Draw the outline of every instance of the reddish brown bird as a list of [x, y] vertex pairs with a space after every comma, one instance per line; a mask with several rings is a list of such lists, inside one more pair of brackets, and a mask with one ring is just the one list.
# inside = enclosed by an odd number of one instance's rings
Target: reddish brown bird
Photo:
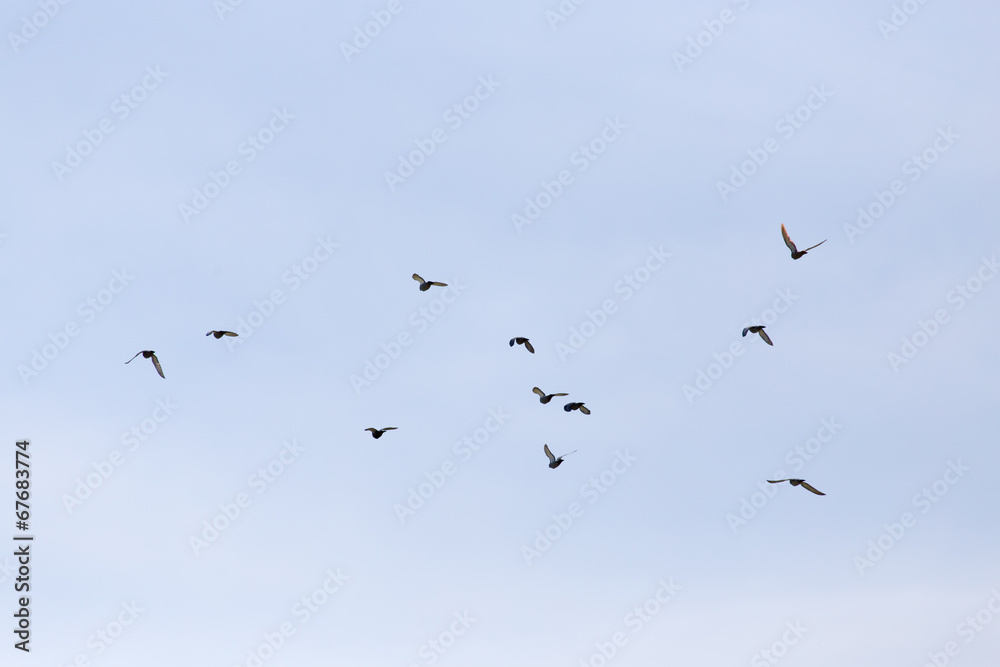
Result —
[[561, 393], [545, 394], [539, 387], [534, 387], [532, 391], [540, 397], [540, 402], [545, 405], [551, 401], [553, 397], [560, 396], [565, 396], [569, 393]]
[[417, 274], [415, 272], [412, 276], [413, 279], [421, 283], [419, 287], [420, 291], [425, 291], [429, 290], [431, 286], [447, 286], [446, 283], [430, 281], [426, 281], [421, 277]]
[[825, 495], [824, 493], [819, 491], [802, 479], [796, 479], [771, 480], [766, 480], [770, 483], [779, 483], [787, 481], [793, 486], [800, 486], [817, 495]]
[[207, 336], [214, 335], [215, 339], [220, 339], [224, 336], [235, 337], [239, 335], [233, 332], [227, 331], [220, 331], [212, 330], [205, 335]]
[[512, 348], [516, 344], [520, 345], [524, 345], [527, 350], [531, 353], [534, 354], [535, 351], [528, 338], [520, 337], [516, 337], [511, 339], [509, 344]]
[[151, 359], [154, 366], [161, 378], [166, 379], [161, 366], [156, 356], [154, 351], [146, 350], [147, 351], [142, 351], [133, 356], [129, 361], [125, 362], [125, 365], [129, 363], [141, 354], [145, 358]]
[[397, 427], [385, 427], [381, 429], [377, 429], [370, 427], [364, 430], [372, 433], [373, 438], [377, 439], [381, 437], [386, 431], [391, 430], [397, 430]]
[[790, 238], [783, 224], [782, 224], [781, 229], [783, 238], [786, 245], [790, 250], [792, 259], [797, 260], [811, 250], [826, 242], [825, 240], [811, 247], [801, 251], [797, 250], [795, 245]]
[[557, 458], [553, 454], [546, 443], [544, 446], [544, 451], [549, 460], [549, 467], [553, 469], [557, 468], [563, 461], [564, 457], [569, 455], [579, 450], [577, 450], [563, 455]]
[[572, 402], [565, 405], [563, 409], [567, 412], [577, 410], [581, 411], [584, 415], [590, 415], [591, 411], [586, 407], [583, 402]]

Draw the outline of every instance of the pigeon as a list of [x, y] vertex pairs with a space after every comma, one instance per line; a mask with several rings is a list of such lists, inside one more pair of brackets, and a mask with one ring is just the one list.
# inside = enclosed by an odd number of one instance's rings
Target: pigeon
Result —
[[799, 251], [790, 238], [783, 224], [782, 224], [781, 229], [783, 238], [786, 245], [790, 250], [792, 259], [797, 260], [811, 250], [826, 242], [826, 240], [820, 242], [820, 243], [810, 247], [805, 250]]
[[819, 491], [804, 480], [802, 479], [783, 479], [781, 480], [766, 480], [770, 483], [779, 483], [787, 481], [793, 486], [798, 486], [800, 485], [809, 491], [817, 495], [825, 495], [825, 493]]
[[565, 393], [558, 393], [550, 394], [546, 395], [540, 388], [534, 387], [532, 391], [540, 397], [540, 401], [542, 404], [546, 404], [550, 402], [553, 397], [560, 396], [565, 396], [569, 394]]
[[421, 283], [419, 287], [420, 291], [425, 291], [429, 290], [431, 286], [447, 286], [447, 283], [429, 281], [425, 281], [422, 277], [415, 273], [414, 273], [412, 277], [415, 280]]
[[373, 438], [378, 439], [383, 435], [385, 431], [392, 430], [397, 430], [398, 427], [385, 427], [381, 429], [377, 429], [369, 427], [364, 430], [372, 433]]
[[567, 412], [570, 412], [574, 410], [580, 410], [583, 414], [588, 415], [592, 412], [585, 406], [583, 402], [572, 402], [565, 405], [563, 409]]
[[220, 331], [212, 330], [205, 335], [208, 336], [213, 335], [217, 339], [221, 339], [221, 337], [226, 336], [235, 337], [239, 335], [233, 332], [227, 331]]
[[755, 333], [759, 334], [762, 339], [769, 345], [773, 345], [773, 344], [767, 333], [764, 331], [765, 327], [764, 325], [753, 325], [743, 329], [742, 336], [746, 337], [747, 333]]
[[528, 338], [520, 337], [515, 337], [510, 340], [510, 346], [513, 347], [515, 343], [521, 345], [522, 343], [530, 353], [534, 354], [534, 349], [530, 342]]
[[577, 450], [564, 455], [557, 458], [553, 455], [547, 444], [544, 444], [544, 451], [546, 455], [549, 459], [549, 467], [553, 469], [557, 468], [563, 461], [564, 457], [576, 452]]
[[131, 359], [125, 363], [129, 363], [141, 354], [145, 358], [150, 358], [156, 370], [161, 378], [165, 378], [162, 368], [156, 356], [154, 351], [146, 350], [138, 353]]

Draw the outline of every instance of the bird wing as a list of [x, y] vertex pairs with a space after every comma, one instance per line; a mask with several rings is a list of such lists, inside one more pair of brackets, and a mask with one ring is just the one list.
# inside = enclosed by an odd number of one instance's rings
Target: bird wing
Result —
[[545, 394], [541, 389], [536, 386], [537, 387], [533, 387], [532, 392], [541, 397], [545, 397]]
[[511, 338], [509, 342], [509, 346], [512, 347], [515, 345], [516, 339], [517, 338]]
[[533, 347], [530, 342], [526, 339], [525, 340], [524, 344], [526, 348], [530, 353], [534, 354], [535, 351]]
[[153, 364], [161, 378], [165, 378], [162, 368], [155, 354], [151, 354], [151, 359]]
[[445, 286], [449, 286], [445, 283], [441, 282], [435, 282], [433, 281], [429, 284], [436, 286], [440, 286], [444, 287]]
[[223, 335], [231, 337], [238, 337], [238, 334], [234, 332], [228, 331], [222, 331], [218, 333], [220, 333]]
[[803, 480], [800, 485], [813, 493], [817, 495], [825, 495], [824, 493], [819, 491], [808, 483]]
[[385, 427], [380, 430], [385, 431], [392, 430], [396, 430], [399, 428], [397, 427]]
[[789, 479], [783, 479], [781, 480], [766, 480], [770, 483], [779, 483], [783, 482], [790, 481]]
[[124, 363], [127, 364], [129, 363], [141, 354], [143, 353], [141, 351], [135, 355], [129, 360]]
[[552, 453], [547, 444], [545, 444], [544, 447], [544, 451], [547, 457], [549, 458], [550, 462], [555, 462], [556, 458]]
[[749, 327], [747, 327], [743, 329], [742, 334], [743, 337], [747, 337], [746, 336], [749, 330]]
[[791, 251], [793, 253], [798, 252], [795, 245], [790, 238], [786, 230], [784, 225], [782, 224], [781, 228], [783, 239], [786, 245]]
[[570, 394], [566, 393], [555, 393], [550, 396], [556, 397], [554, 396], [566, 396]]
[[765, 332], [763, 328], [761, 328], [758, 333], [759, 333], [760, 337], [768, 344], [773, 346], [773, 344], [767, 333]]
[[586, 406], [581, 404], [579, 409], [583, 414], [587, 415], [591, 414], [591, 411]]
[[421, 283], [425, 282], [422, 277], [421, 278], [418, 274], [414, 273], [412, 276], [413, 279]]
[[210, 336], [216, 333], [214, 330], [207, 333], [206, 332], [206, 336]]
[[374, 427], [370, 427], [363, 430], [366, 430], [364, 431], [374, 432], [378, 429], [372, 428]]
[[808, 248], [802, 252], [808, 252], [806, 251], [811, 250], [826, 242], [826, 240], [824, 240], [817, 244]]

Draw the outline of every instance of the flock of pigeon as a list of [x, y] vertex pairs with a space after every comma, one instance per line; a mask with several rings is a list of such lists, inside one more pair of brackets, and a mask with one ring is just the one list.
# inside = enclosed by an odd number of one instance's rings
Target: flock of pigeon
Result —
[[[797, 260], [826, 241], [821, 242], [804, 250], [798, 250], [782, 224], [781, 229], [783, 240], [791, 252], [792, 259]], [[749, 333], [758, 334], [766, 344], [774, 346], [763, 325], [752, 325], [742, 329], [743, 338]], [[130, 362], [140, 355], [151, 360], [160, 377], [166, 379], [161, 366], [153, 350], [143, 350], [134, 355], [126, 364]], [[802, 479], [791, 478], [780, 480], [766, 480], [770, 483], [781, 483], [787, 481], [793, 486], [800, 486], [817, 495], [825, 495]], [[570, 452], [559, 457], [554, 456], [547, 444], [542, 447], [549, 461], [548, 467], [556, 469], [563, 461], [565, 457], [577, 451]], [[423, 292], [428, 291], [432, 286], [447, 287], [446, 283], [426, 280], [414, 272], [412, 279], [420, 283], [419, 290]], [[541, 404], [547, 404], [555, 397], [569, 395], [562, 392], [547, 394], [536, 385], [532, 390], [539, 398]], [[569, 402], [564, 405], [564, 411], [571, 412], [578, 410], [587, 416], [592, 413], [583, 402]], [[527, 337], [515, 337], [510, 339], [509, 346], [522, 345], [533, 355], [536, 351]], [[398, 427], [387, 427], [379, 428], [369, 427], [363, 430], [369, 432], [374, 439], [380, 439], [387, 431], [398, 430]], [[217, 339], [227, 336], [234, 337], [239, 335], [231, 331], [221, 330], [211, 330], [205, 336], [213, 336]]]

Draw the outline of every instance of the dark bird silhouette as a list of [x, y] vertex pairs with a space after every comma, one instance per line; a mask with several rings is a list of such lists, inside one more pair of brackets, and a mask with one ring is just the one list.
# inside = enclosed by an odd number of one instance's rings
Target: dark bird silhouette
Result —
[[528, 338], [520, 337], [515, 337], [510, 340], [510, 346], [513, 347], [515, 343], [521, 345], [523, 344], [528, 351], [533, 354], [535, 351]]
[[381, 429], [377, 429], [370, 427], [364, 430], [372, 433], [373, 438], [377, 439], [381, 437], [386, 431], [391, 430], [397, 430], [397, 427], [385, 427]]
[[819, 491], [804, 480], [802, 479], [783, 479], [781, 480], [766, 480], [770, 483], [779, 483], [787, 481], [793, 486], [800, 486], [817, 495], [825, 495], [824, 493]]
[[212, 330], [205, 335], [207, 336], [214, 335], [215, 339], [219, 339], [224, 336], [236, 337], [238, 334], [233, 332], [227, 331], [220, 331]]
[[425, 291], [429, 290], [431, 286], [447, 286], [446, 283], [430, 281], [425, 281], [422, 277], [415, 273], [414, 273], [412, 277], [415, 280], [421, 283], [419, 287], [420, 291]]
[[141, 354], [145, 358], [151, 359], [154, 366], [161, 378], [165, 378], [162, 368], [156, 356], [154, 351], [148, 350], [139, 352], [128, 361], [125, 364], [129, 363]]
[[586, 415], [590, 415], [591, 411], [586, 407], [583, 402], [572, 402], [565, 405], [564, 408], [565, 412], [570, 412], [574, 410], [578, 410]]
[[781, 229], [783, 238], [786, 245], [790, 250], [792, 259], [797, 260], [811, 250], [826, 242], [825, 240], [811, 247], [801, 251], [797, 250], [795, 245], [790, 238], [783, 224], [782, 224]]
[[768, 344], [773, 346], [773, 344], [767, 333], [764, 331], [765, 327], [764, 325], [753, 325], [743, 329], [742, 336], [746, 337], [747, 333], [755, 333], [759, 334], [762, 339]]
[[563, 455], [557, 458], [553, 454], [546, 443], [544, 446], [544, 451], [549, 460], [548, 466], [553, 469], [557, 468], [563, 461], [564, 457], [569, 455], [579, 450], [577, 450]]
[[532, 391], [540, 397], [540, 401], [542, 404], [546, 404], [550, 402], [553, 397], [560, 396], [565, 396], [569, 394], [563, 393], [545, 394], [539, 387], [534, 387]]

